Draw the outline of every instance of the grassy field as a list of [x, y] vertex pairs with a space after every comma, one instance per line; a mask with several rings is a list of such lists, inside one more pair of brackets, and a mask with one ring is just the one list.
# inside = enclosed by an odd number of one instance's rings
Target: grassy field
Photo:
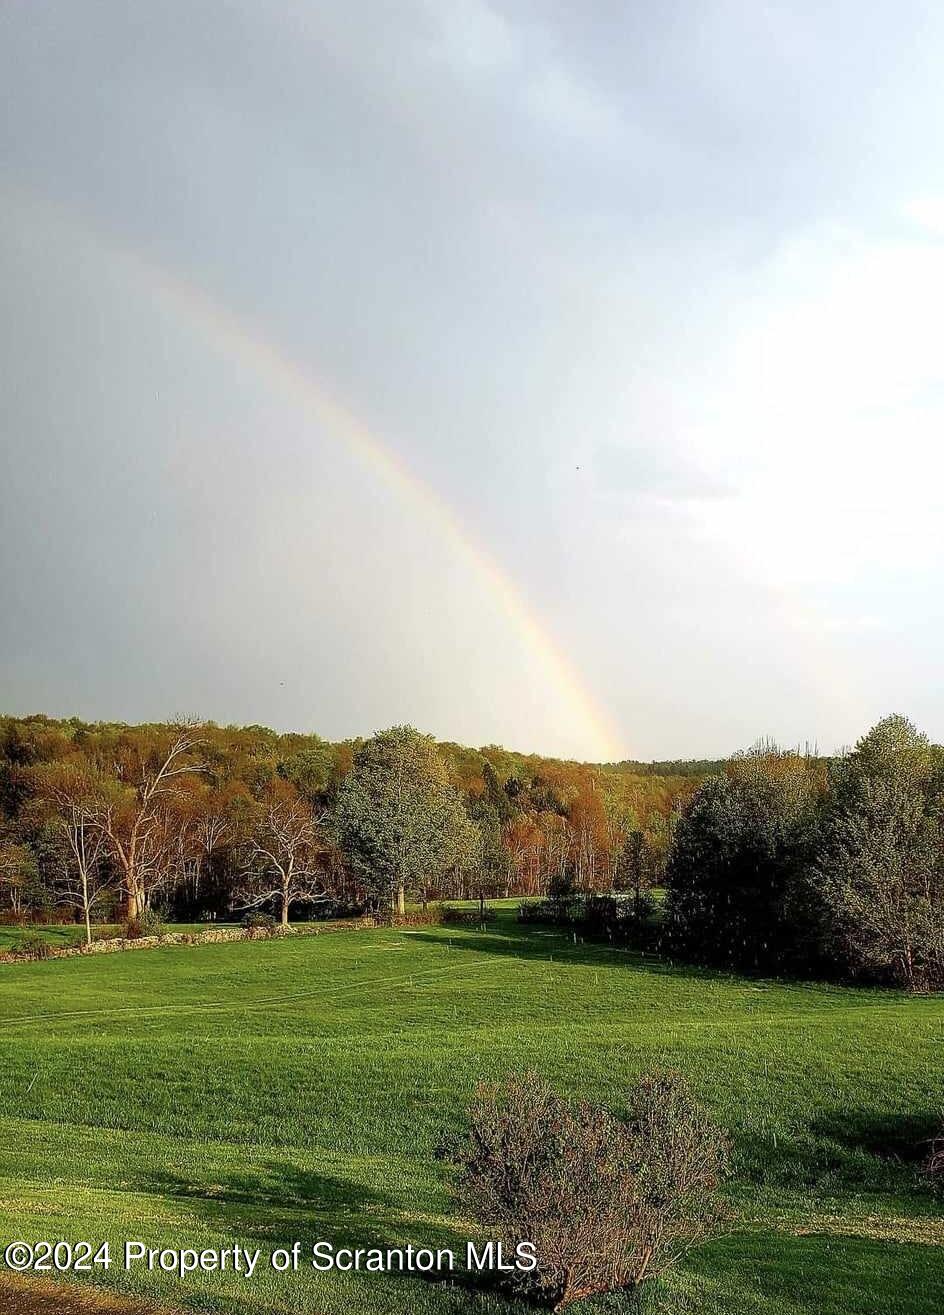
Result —
[[[449, 928], [341, 933], [297, 941], [240, 943], [0, 967], [0, 1239], [141, 1240], [155, 1246], [289, 1245], [293, 1240], [462, 1246], [470, 1231], [452, 1208], [432, 1149], [445, 1128], [457, 1126], [476, 1079], [537, 1067], [567, 1092], [591, 1094], [620, 1107], [628, 1079], [654, 1063], [681, 1067], [735, 1138], [737, 1171], [729, 1192], [738, 1219], [730, 1235], [693, 1255], [649, 1296], [646, 1309], [674, 1315], [934, 1315], [944, 1308], [943, 1208], [916, 1182], [916, 1159], [944, 1104], [944, 1001], [830, 987], [753, 982], [655, 964], [536, 929], [521, 931], [508, 912], [487, 932]], [[95, 1281], [181, 1309], [225, 1315], [490, 1312], [526, 1310], [494, 1293], [399, 1275], [273, 1275], [177, 1279], [112, 1271]], [[583, 1309], [630, 1311], [623, 1295]]]
[[[85, 936], [84, 927], [76, 924], [41, 924], [25, 926], [0, 924], [0, 952], [5, 952], [14, 948], [25, 936], [40, 935], [53, 947], [59, 949], [81, 944]], [[118, 934], [118, 927], [94, 926], [92, 935]]]

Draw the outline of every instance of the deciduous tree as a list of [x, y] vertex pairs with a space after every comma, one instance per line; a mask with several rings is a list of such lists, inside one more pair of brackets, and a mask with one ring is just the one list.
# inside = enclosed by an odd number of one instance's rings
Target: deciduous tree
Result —
[[859, 742], [853, 753], [836, 765], [818, 850], [809, 878], [810, 894], [819, 915], [827, 955], [852, 973], [894, 982], [910, 990], [944, 986], [944, 837], [940, 826], [944, 798], [936, 756], [927, 739], [906, 719], [896, 716], [883, 720]]
[[178, 784], [180, 778], [203, 770], [203, 764], [193, 759], [193, 751], [203, 742], [193, 730], [178, 728], [162, 745], [144, 748], [136, 742], [124, 746], [113, 762], [112, 771], [116, 787], [102, 805], [99, 821], [107, 839], [108, 851], [120, 870], [126, 897], [128, 922], [137, 921], [154, 890], [166, 876], [172, 860], [167, 848], [168, 838], [172, 831], [168, 818], [169, 805], [179, 793]]
[[45, 774], [42, 786], [52, 807], [55, 827], [62, 842], [62, 872], [57, 887], [57, 901], [78, 911], [84, 924], [86, 943], [92, 944], [92, 912], [114, 891], [118, 870], [104, 861], [107, 854], [107, 838], [102, 822], [106, 796], [106, 787], [100, 776], [84, 762], [80, 760], [53, 765]]
[[315, 815], [310, 806], [291, 786], [282, 791], [273, 791], [261, 806], [244, 846], [238, 899], [243, 908], [257, 908], [265, 904], [274, 904], [279, 908], [282, 927], [288, 926], [291, 905], [301, 902], [317, 902], [328, 898], [323, 860], [327, 848], [320, 827], [324, 814]]
[[676, 828], [667, 874], [666, 928], [672, 944], [686, 954], [701, 961], [754, 971], [772, 971], [795, 962], [798, 951], [795, 893], [809, 857], [819, 780], [817, 763], [798, 755], [765, 746], [732, 760], [724, 774], [708, 778], [694, 796]]
[[354, 767], [341, 784], [336, 809], [336, 825], [341, 847], [375, 898], [403, 911], [407, 888], [423, 889], [430, 882], [451, 873], [470, 869], [480, 860], [480, 833], [463, 808], [461, 797], [449, 783], [446, 768], [433, 740], [408, 726], [382, 731], [364, 743], [355, 756]]

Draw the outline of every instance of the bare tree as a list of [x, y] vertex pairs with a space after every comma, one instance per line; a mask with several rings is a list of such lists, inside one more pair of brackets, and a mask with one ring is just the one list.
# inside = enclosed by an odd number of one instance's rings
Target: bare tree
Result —
[[223, 805], [215, 806], [211, 804], [201, 810], [195, 822], [195, 837], [202, 857], [208, 861], [222, 844], [233, 839], [235, 830], [232, 817]]
[[264, 805], [245, 846], [241, 868], [240, 904], [245, 908], [257, 908], [274, 900], [279, 905], [282, 927], [287, 926], [291, 905], [300, 901], [312, 902], [328, 899], [322, 858], [327, 851], [319, 828], [325, 814], [316, 816], [303, 800], [276, 799]]
[[200, 865], [200, 849], [196, 823], [185, 807], [173, 807], [177, 800], [172, 800], [157, 811], [154, 827], [143, 855], [145, 862], [145, 888], [149, 902], [157, 890], [166, 885], [176, 889], [187, 889], [195, 886]]
[[86, 772], [70, 770], [59, 773], [49, 784], [48, 792], [55, 809], [55, 824], [65, 844], [62, 881], [58, 884], [58, 897], [61, 902], [80, 911], [85, 926], [86, 944], [92, 944], [91, 921], [92, 910], [115, 888], [116, 872], [103, 862], [107, 853], [107, 838], [102, 826], [102, 784]]
[[[128, 788], [116, 798], [107, 801], [101, 809], [100, 824], [107, 839], [108, 851], [120, 869], [127, 902], [128, 921], [137, 920], [154, 890], [166, 876], [173, 856], [168, 853], [168, 841], [173, 833], [167, 804], [178, 792], [178, 778], [204, 770], [203, 765], [189, 760], [188, 756], [202, 742], [192, 731], [185, 729], [176, 735], [165, 754], [159, 754], [152, 766], [146, 762], [116, 763], [115, 775], [119, 783], [127, 782]], [[138, 778], [128, 782], [128, 774]]]
[[[189, 869], [191, 881], [190, 896], [195, 904], [199, 901], [204, 882], [211, 872], [214, 856], [227, 847], [233, 847], [238, 842], [240, 831], [240, 811], [234, 797], [217, 790], [204, 795], [197, 805], [192, 822], [192, 845], [195, 858]], [[240, 799], [239, 803], [245, 807], [249, 801]]]

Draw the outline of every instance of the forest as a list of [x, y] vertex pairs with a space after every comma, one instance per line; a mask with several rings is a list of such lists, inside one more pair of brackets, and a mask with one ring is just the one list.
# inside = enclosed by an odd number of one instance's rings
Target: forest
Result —
[[[38, 716], [0, 718], [0, 918], [20, 922], [75, 920], [144, 924], [154, 915], [189, 921], [228, 919], [254, 908], [269, 908], [284, 920], [357, 910], [378, 903], [377, 876], [341, 835], [339, 805], [364, 741], [329, 742], [315, 735], [279, 734], [263, 726], [93, 724]], [[473, 825], [465, 837], [465, 853], [443, 862], [425, 852], [409, 883], [417, 898], [546, 894], [564, 884], [588, 890], [620, 890], [644, 868], [646, 884], [658, 884], [665, 868], [674, 820], [713, 763], [684, 762], [593, 766], [513, 753], [495, 745], [475, 750], [408, 732], [401, 739], [420, 755], [415, 765]], [[414, 823], [433, 807], [428, 793], [415, 802]]]

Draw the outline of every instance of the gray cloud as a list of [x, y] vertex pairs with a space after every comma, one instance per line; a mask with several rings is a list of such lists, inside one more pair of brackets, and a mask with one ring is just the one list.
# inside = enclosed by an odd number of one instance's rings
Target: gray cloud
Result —
[[[885, 630], [859, 645], [852, 618], [887, 613], [886, 596], [909, 597], [904, 623], [929, 614], [923, 583], [906, 591], [907, 553], [893, 553], [874, 607], [849, 561], [857, 505], [884, 505], [893, 481], [850, 490], [866, 463], [852, 461], [855, 362], [863, 359], [871, 451], [904, 434], [916, 459], [921, 429], [901, 408], [912, 353], [875, 352], [853, 332], [863, 318], [846, 285], [887, 264], [922, 324], [920, 278], [889, 252], [909, 205], [933, 215], [944, 181], [937, 141], [944, 18], [923, 5], [817, 10], [738, 4], [399, 4], [63, 4], [34, 0], [0, 10], [0, 190], [0, 242], [4, 535], [14, 566], [0, 580], [0, 672], [13, 705], [133, 717], [184, 710], [348, 733], [407, 716], [444, 735], [593, 754], [600, 738], [545, 671], [480, 565], [487, 556], [573, 664], [628, 754], [714, 753], [765, 732], [829, 743], [854, 739], [860, 719], [914, 691], [934, 733], [944, 736], [944, 701], [927, 670], [899, 659]], [[309, 417], [265, 373], [248, 369], [121, 262], [132, 251], [326, 385], [428, 493], [412, 499]], [[775, 364], [828, 323], [855, 345], [840, 371], [793, 380]], [[941, 416], [931, 363], [914, 382], [934, 426]], [[826, 597], [811, 581], [810, 562], [844, 562]], [[805, 487], [818, 492], [789, 551], [790, 519]], [[919, 554], [932, 579], [940, 545], [930, 535]], [[830, 236], [838, 230], [857, 235], [854, 262]], [[873, 384], [904, 373], [890, 402]]]
[[732, 486], [724, 480], [693, 465], [682, 447], [667, 441], [650, 441], [645, 443], [638, 441], [620, 445], [603, 445], [595, 452], [594, 473], [601, 496], [632, 500], [650, 498], [667, 502], [686, 502], [722, 498], [732, 495]]

